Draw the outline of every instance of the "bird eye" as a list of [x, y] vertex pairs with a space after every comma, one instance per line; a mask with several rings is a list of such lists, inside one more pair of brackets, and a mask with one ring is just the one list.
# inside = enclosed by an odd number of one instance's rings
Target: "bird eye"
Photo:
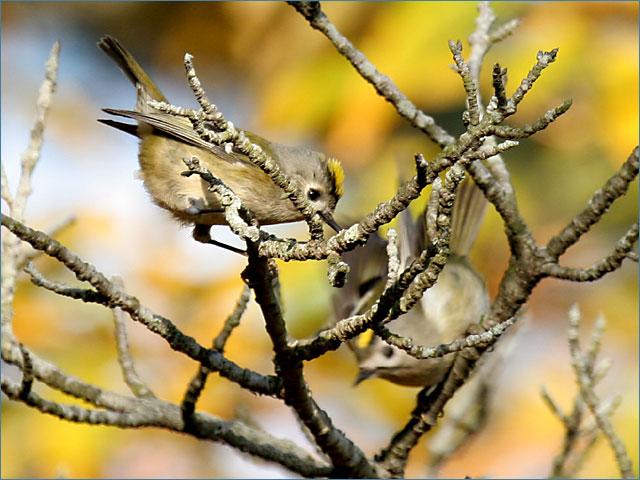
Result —
[[394, 349], [390, 346], [388, 345], [383, 348], [382, 353], [386, 358], [389, 358], [393, 356], [395, 352], [394, 353]]
[[307, 196], [309, 200], [313, 201], [318, 199], [320, 196], [320, 191], [314, 188], [310, 188], [307, 192]]

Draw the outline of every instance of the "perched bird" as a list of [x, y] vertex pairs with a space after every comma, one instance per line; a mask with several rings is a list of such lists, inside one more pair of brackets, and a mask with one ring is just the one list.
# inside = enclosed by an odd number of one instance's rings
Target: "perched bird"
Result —
[[[411, 311], [386, 324], [393, 333], [410, 338], [417, 345], [432, 346], [450, 342], [464, 333], [470, 324], [478, 322], [489, 306], [489, 298], [483, 279], [472, 266], [467, 256], [483, 219], [486, 200], [480, 191], [471, 180], [467, 179], [460, 185], [452, 215], [451, 254], [435, 285], [426, 291], [420, 301]], [[388, 344], [369, 331], [349, 343], [359, 365], [358, 383], [368, 378], [377, 377], [402, 385], [427, 387], [440, 382], [453, 361], [453, 353], [437, 358], [418, 360], [399, 349]], [[343, 257], [350, 267], [350, 276], [345, 287], [334, 296], [334, 315], [336, 320], [361, 313], [372, 305], [385, 287], [387, 272], [386, 242], [379, 235], [372, 235], [366, 245], [349, 253]], [[421, 251], [429, 240], [426, 231], [425, 213], [416, 222], [406, 210], [399, 219], [398, 246], [401, 268], [406, 267]]]
[[[303, 216], [277, 185], [244, 155], [231, 149], [215, 145], [202, 140], [194, 130], [189, 119], [157, 111], [149, 105], [149, 99], [167, 102], [166, 98], [130, 53], [114, 37], [104, 36], [97, 44], [119, 67], [138, 90], [135, 110], [103, 109], [107, 113], [136, 120], [138, 125], [120, 122], [111, 119], [99, 121], [140, 138], [139, 159], [140, 175], [147, 190], [156, 204], [167, 210], [180, 222], [194, 225], [194, 239], [204, 242], [216, 244], [235, 251], [236, 249], [212, 240], [209, 232], [212, 225], [226, 224], [221, 205], [215, 195], [207, 189], [208, 185], [197, 176], [184, 177], [180, 174], [186, 170], [183, 160], [194, 156], [215, 176], [221, 179], [240, 199], [261, 225], [284, 223], [302, 220]], [[333, 217], [333, 212], [343, 192], [344, 173], [340, 163], [335, 159], [303, 147], [293, 147], [277, 144], [245, 130], [248, 140], [258, 145], [273, 158], [285, 175], [299, 187], [324, 221], [336, 231], [340, 229]]]

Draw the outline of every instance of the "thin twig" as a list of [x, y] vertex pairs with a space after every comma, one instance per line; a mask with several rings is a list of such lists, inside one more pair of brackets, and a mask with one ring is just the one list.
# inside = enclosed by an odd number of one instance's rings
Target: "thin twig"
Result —
[[543, 271], [545, 274], [556, 278], [578, 282], [588, 282], [598, 280], [608, 273], [615, 271], [619, 268], [637, 241], [639, 232], [638, 223], [634, 223], [628, 230], [622, 238], [616, 242], [613, 252], [597, 262], [590, 267], [584, 268], [577, 268], [565, 267], [555, 263], [549, 263], [544, 266]]
[[555, 61], [558, 51], [558, 47], [547, 52], [541, 51], [537, 53], [535, 64], [524, 79], [521, 82], [509, 101], [506, 110], [508, 114], [515, 113], [516, 107], [523, 99], [526, 94], [531, 90], [533, 85], [538, 79], [545, 68]]
[[4, 164], [0, 165], [1, 181], [1, 188], [0, 193], [1, 197], [6, 203], [10, 211], [14, 210], [14, 205], [13, 196], [10, 190]]
[[56, 86], [58, 69], [60, 46], [59, 42], [55, 42], [51, 50], [50, 55], [45, 67], [45, 79], [40, 87], [37, 100], [36, 117], [30, 133], [30, 139], [29, 144], [22, 156], [21, 161], [21, 172], [18, 185], [14, 199], [14, 203], [11, 214], [19, 220], [23, 220], [26, 202], [32, 191], [31, 180], [33, 170], [39, 160], [44, 139], [44, 132], [46, 121]]
[[581, 316], [576, 304], [569, 310], [569, 326], [568, 333], [569, 345], [573, 367], [576, 375], [582, 398], [594, 417], [597, 424], [613, 450], [620, 473], [623, 478], [634, 478], [633, 467], [630, 459], [623, 443], [616, 433], [609, 419], [600, 410], [601, 403], [593, 389], [593, 381], [585, 365], [585, 359], [580, 347], [578, 339]]
[[[7, 203], [10, 213], [20, 219], [24, 218], [24, 212], [27, 200], [31, 192], [31, 177], [36, 164], [40, 157], [45, 124], [55, 88], [57, 75], [60, 46], [57, 41], [52, 48], [47, 62], [45, 66], [45, 78], [40, 87], [36, 104], [36, 117], [30, 133], [30, 141], [21, 158], [21, 171], [18, 186], [15, 194], [12, 198], [5, 169], [2, 167], [1, 184], [1, 194]], [[19, 240], [11, 234], [3, 234], [1, 240], [2, 246], [0, 300], [1, 309], [0, 322], [2, 329], [2, 349], [3, 353], [9, 346], [9, 340], [12, 336], [13, 302], [16, 282], [18, 273], [22, 267], [25, 255]]]
[[70, 298], [82, 300], [83, 302], [104, 304], [107, 302], [107, 298], [103, 295], [92, 289], [80, 288], [72, 287], [65, 284], [47, 279], [32, 263], [28, 263], [25, 267], [24, 270], [30, 277], [31, 282], [35, 285], [43, 288], [59, 295], [66, 296]]
[[401, 260], [399, 254], [397, 241], [398, 237], [396, 230], [391, 227], [387, 232], [387, 240], [386, 251], [388, 259], [387, 276], [387, 281], [386, 288], [390, 287], [393, 283], [397, 281], [401, 264]]
[[549, 241], [546, 247], [546, 252], [554, 259], [558, 258], [597, 222], [616, 200], [627, 192], [629, 185], [638, 175], [639, 163], [639, 151], [637, 145], [619, 170], [607, 180], [603, 187], [595, 192], [588, 201], [587, 207], [574, 217], [571, 222]]
[[[181, 409], [186, 430], [189, 430], [192, 426], [193, 415], [195, 411], [196, 403], [205, 387], [210, 370], [206, 367], [201, 365], [189, 384], [185, 392], [181, 405]], [[250, 296], [250, 289], [245, 286], [232, 312], [225, 321], [223, 327], [212, 343], [212, 348], [221, 353], [223, 353], [226, 343], [232, 332], [239, 325], [240, 320], [246, 309]]]
[[477, 84], [475, 79], [472, 75], [471, 71], [467, 62], [465, 62], [462, 56], [462, 45], [460, 41], [449, 41], [449, 48], [452, 53], [456, 65], [455, 69], [462, 79], [466, 94], [467, 110], [469, 123], [474, 126], [479, 124], [480, 119], [480, 112], [478, 90]]
[[474, 334], [468, 334], [449, 343], [439, 345], [432, 347], [421, 345], [415, 345], [410, 338], [401, 336], [393, 333], [387, 328], [383, 326], [376, 328], [376, 334], [388, 343], [404, 351], [409, 355], [417, 359], [439, 358], [451, 353], [458, 352], [467, 348], [476, 347], [486, 347], [492, 345], [506, 332], [509, 327], [515, 323], [517, 317], [512, 317], [506, 321], [498, 324], [480, 333]]
[[[116, 341], [117, 355], [119, 365], [120, 365], [124, 381], [135, 396], [141, 398], [156, 398], [152, 391], [140, 377], [135, 369], [134, 361], [131, 355], [127, 337], [125, 313], [119, 308], [113, 308], [114, 332]], [[111, 279], [115, 285], [123, 290], [124, 284], [120, 277], [115, 277]]]

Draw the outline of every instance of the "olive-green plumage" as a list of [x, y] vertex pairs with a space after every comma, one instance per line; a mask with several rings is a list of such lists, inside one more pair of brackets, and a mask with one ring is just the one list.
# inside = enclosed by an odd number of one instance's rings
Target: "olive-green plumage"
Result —
[[[488, 308], [489, 300], [484, 281], [470, 263], [467, 254], [477, 234], [483, 215], [486, 200], [475, 184], [468, 179], [459, 187], [452, 217], [451, 254], [435, 285], [428, 289], [413, 309], [388, 324], [388, 328], [394, 333], [412, 339], [415, 345], [434, 346], [452, 341], [465, 333], [470, 324], [477, 323]], [[423, 387], [434, 385], [442, 379], [451, 365], [453, 354], [438, 358], [418, 360], [399, 349], [391, 346], [368, 330], [348, 346], [354, 351], [359, 368], [357, 383], [368, 378], [377, 377], [402, 385]], [[337, 292], [334, 301], [335, 320], [364, 312], [379, 296], [385, 286], [387, 270], [386, 241], [374, 234], [364, 246], [346, 254], [344, 258], [351, 268], [349, 278], [344, 288]], [[424, 214], [415, 222], [407, 210], [399, 218], [398, 245], [401, 268], [405, 268], [422, 250], [427, 241]]]
[[[148, 104], [149, 100], [168, 101], [159, 89], [129, 52], [114, 38], [105, 35], [97, 44], [120, 68], [137, 89], [136, 110], [104, 109], [107, 113], [137, 121], [137, 126], [109, 119], [100, 121], [140, 138], [139, 161], [143, 183], [155, 203], [170, 212], [179, 221], [199, 226], [196, 238], [203, 241], [201, 227], [205, 226], [207, 238], [209, 225], [226, 224], [221, 206], [215, 195], [208, 191], [206, 183], [197, 176], [185, 177], [180, 174], [186, 170], [183, 160], [193, 156], [237, 194], [244, 206], [253, 213], [260, 224], [274, 224], [303, 220], [302, 216], [292, 203], [264, 172], [245, 156], [232, 150], [205, 142], [197, 135], [188, 119], [157, 111]], [[338, 161], [304, 147], [293, 147], [277, 144], [249, 132], [245, 132], [250, 140], [258, 145], [275, 160], [281, 169], [301, 190], [327, 223], [336, 229], [332, 214], [342, 192], [343, 173]]]

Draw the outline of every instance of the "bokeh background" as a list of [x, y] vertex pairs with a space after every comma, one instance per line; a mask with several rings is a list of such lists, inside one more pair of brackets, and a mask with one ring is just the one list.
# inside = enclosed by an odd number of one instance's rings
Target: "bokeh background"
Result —
[[[59, 81], [27, 214], [29, 224], [43, 229], [73, 214], [78, 221], [60, 237], [65, 244], [108, 275], [121, 275], [129, 291], [205, 345], [218, 330], [241, 291], [242, 258], [195, 243], [188, 232], [151, 203], [136, 176], [137, 140], [96, 122], [102, 107], [128, 108], [134, 103], [134, 89], [94, 44], [104, 32], [114, 35], [133, 51], [174, 104], [195, 105], [184, 78], [183, 54], [192, 53], [208, 95], [234, 123], [283, 143], [309, 145], [340, 157], [347, 171], [346, 194], [338, 208], [339, 215], [356, 219], [393, 194], [398, 169], [409, 169], [415, 151], [430, 158], [438, 151], [423, 135], [408, 126], [293, 9], [282, 3], [2, 3], [2, 161], [15, 189], [20, 153], [26, 146], [44, 63], [55, 39], [62, 40]], [[485, 66], [498, 61], [509, 68], [510, 92], [531, 66], [538, 50], [559, 47], [559, 56], [524, 101], [512, 124], [526, 123], [569, 96], [574, 107], [548, 129], [506, 154], [521, 210], [541, 243], [557, 232], [620, 165], [638, 142], [638, 3], [501, 3], [493, 5], [501, 21], [520, 16], [522, 23], [516, 34], [491, 50]], [[526, 331], [499, 374], [489, 426], [443, 468], [444, 476], [538, 477], [547, 475], [563, 436], [562, 428], [540, 400], [539, 387], [544, 384], [566, 409], [576, 392], [566, 342], [566, 311], [577, 301], [589, 326], [600, 312], [609, 321], [602, 351], [614, 364], [599, 390], [601, 397], [623, 397], [613, 422], [638, 467], [638, 307], [636, 266], [628, 262], [618, 271], [591, 285], [546, 280], [535, 290], [528, 308]], [[290, 473], [222, 446], [155, 429], [124, 430], [73, 424], [43, 415], [4, 398], [2, 404], [2, 477], [287, 477]], [[324, 10], [342, 31], [417, 104], [452, 132], [460, 132], [464, 88], [452, 70], [448, 39], [466, 39], [474, 27], [475, 3], [328, 3]], [[126, 393], [117, 365], [110, 313], [101, 307], [77, 303], [35, 288], [23, 277], [17, 289], [15, 327], [19, 339], [70, 373], [108, 389]], [[373, 380], [352, 388], [356, 368], [348, 349], [342, 348], [306, 365], [307, 378], [319, 402], [350, 437], [373, 454], [407, 418], [418, 390]], [[330, 289], [323, 263], [290, 263], [280, 265], [288, 326], [295, 337], [309, 336], [323, 326], [330, 315]], [[254, 396], [212, 374], [198, 407], [225, 418], [248, 416], [271, 433], [306, 443], [291, 413], [278, 402]], [[130, 341], [139, 372], [159, 396], [178, 403], [197, 366], [136, 323], [130, 326]], [[564, 259], [566, 265], [585, 266], [606, 255], [637, 213], [636, 182], [629, 193]], [[252, 305], [226, 350], [233, 361], [266, 373], [272, 372], [270, 344], [256, 306]], [[507, 246], [497, 214], [490, 209], [473, 253], [473, 260], [494, 293], [507, 261]], [[612, 453], [601, 440], [580, 474], [586, 477], [607, 477], [617, 475]], [[429, 434], [411, 455], [408, 476], [425, 475]], [[51, 278], [72, 282], [71, 274], [44, 258], [37, 265]], [[304, 235], [301, 224], [271, 228], [282, 235]], [[227, 242], [236, 241], [222, 226], [214, 234]], [[483, 69], [485, 99], [490, 88], [490, 68]], [[69, 401], [51, 390], [40, 388], [51, 399]], [[3, 366], [3, 375], [18, 376], [13, 369]]]

